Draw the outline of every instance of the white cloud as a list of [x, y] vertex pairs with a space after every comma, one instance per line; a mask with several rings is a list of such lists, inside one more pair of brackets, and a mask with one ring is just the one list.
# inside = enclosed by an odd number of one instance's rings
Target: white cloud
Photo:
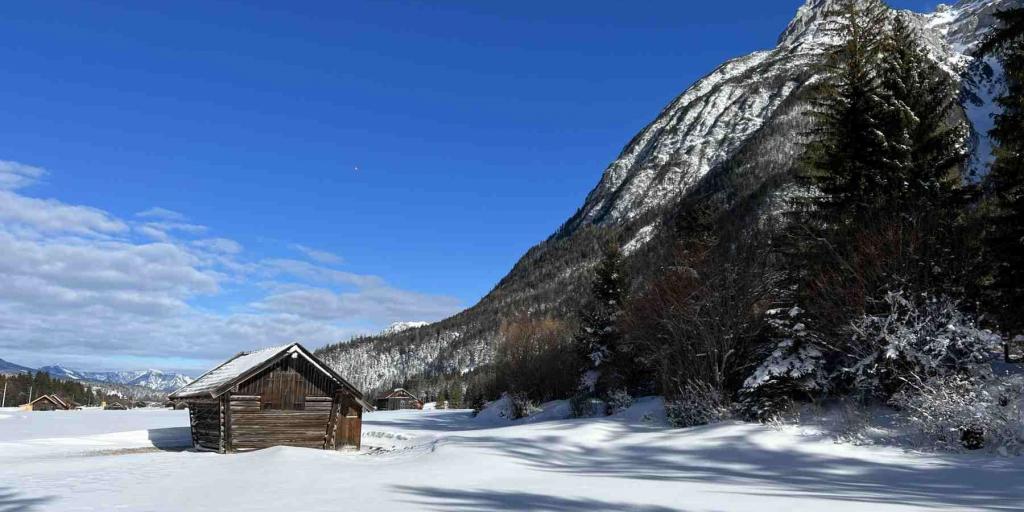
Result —
[[356, 274], [315, 265], [305, 261], [288, 259], [269, 259], [263, 261], [263, 265], [271, 275], [285, 274], [301, 278], [309, 281], [329, 284], [362, 287], [377, 287], [385, 285], [383, 279], [377, 276]]
[[45, 170], [41, 168], [23, 164], [13, 161], [0, 160], [0, 190], [14, 190], [28, 186], [37, 182], [47, 174]]
[[[35, 364], [43, 353], [47, 362], [72, 361], [96, 361], [95, 367], [110, 367], [102, 361], [113, 356], [202, 360], [217, 360], [241, 350], [299, 340], [315, 348], [405, 318], [439, 319], [456, 311], [459, 305], [455, 298], [417, 293], [392, 287], [379, 276], [342, 271], [298, 259], [263, 259], [247, 254], [236, 240], [220, 237], [201, 237], [209, 228], [189, 222], [183, 215], [157, 207], [138, 214], [147, 221], [125, 221], [101, 209], [26, 196], [9, 188], [0, 192], [0, 353], [7, 359]], [[337, 256], [312, 250], [303, 252], [318, 263], [331, 264], [339, 261]]]
[[343, 263], [344, 259], [339, 256], [330, 252], [315, 249], [299, 244], [294, 244], [290, 247], [302, 253], [312, 260], [319, 263], [331, 265], [335, 265]]
[[182, 221], [186, 220], [186, 216], [179, 212], [159, 207], [153, 207], [146, 210], [136, 213], [136, 216], [142, 218], [153, 218], [172, 221]]
[[219, 254], [228, 255], [233, 255], [241, 253], [243, 249], [242, 245], [236, 241], [224, 238], [205, 239], [195, 240], [190, 243], [198, 248]]
[[83, 206], [69, 205], [53, 199], [46, 200], [27, 197], [10, 191], [0, 190], [0, 224], [10, 228], [21, 226], [47, 234], [64, 233], [83, 235], [109, 235], [122, 233], [128, 230], [127, 224], [100, 210]]
[[438, 319], [458, 312], [459, 300], [450, 297], [426, 295], [385, 286], [380, 286], [352, 292], [337, 293], [327, 289], [317, 288], [286, 290], [272, 294], [256, 305], [264, 310], [295, 315], [306, 318], [330, 321], [357, 318], [376, 323], [390, 323], [402, 318], [431, 318]]

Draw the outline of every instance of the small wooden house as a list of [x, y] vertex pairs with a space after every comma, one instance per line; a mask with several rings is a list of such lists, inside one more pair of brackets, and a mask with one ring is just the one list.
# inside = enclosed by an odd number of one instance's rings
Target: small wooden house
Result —
[[402, 388], [398, 388], [384, 396], [377, 399], [377, 410], [398, 410], [419, 409], [423, 409], [423, 402], [406, 390]]
[[372, 409], [358, 390], [298, 343], [239, 354], [168, 396], [171, 401], [188, 404], [194, 446], [198, 449], [227, 453], [259, 449], [280, 445], [323, 449], [360, 448], [362, 411]]
[[120, 400], [115, 399], [103, 403], [103, 410], [128, 410], [132, 408], [131, 402], [127, 400]]
[[42, 395], [30, 402], [25, 408], [32, 411], [43, 411], [66, 410], [71, 409], [71, 406], [57, 395]]

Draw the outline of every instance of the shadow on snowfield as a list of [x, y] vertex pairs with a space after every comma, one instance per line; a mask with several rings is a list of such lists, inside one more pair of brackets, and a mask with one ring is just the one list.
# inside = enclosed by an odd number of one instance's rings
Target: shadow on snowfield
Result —
[[419, 499], [412, 499], [407, 501], [418, 507], [427, 507], [438, 510], [452, 510], [478, 512], [535, 510], [554, 511], [567, 511], [616, 512], [626, 510], [642, 512], [680, 512], [676, 509], [656, 506], [646, 506], [627, 503], [615, 503], [591, 499], [580, 499], [521, 492], [458, 490], [447, 488], [438, 488], [403, 486], [396, 486], [395, 490], [415, 496]]
[[163, 451], [184, 451], [192, 448], [191, 432], [190, 427], [173, 427], [169, 428], [150, 429], [147, 431], [149, 440], [156, 449]]
[[[869, 505], [898, 503], [920, 507], [997, 511], [1024, 511], [1024, 487], [1020, 483], [1024, 468], [1024, 458], [1008, 459], [988, 456], [923, 454], [906, 460], [882, 462], [834, 454], [807, 453], [796, 449], [774, 448], [754, 442], [749, 434], [713, 435], [688, 446], [651, 439], [652, 444], [612, 442], [598, 446], [572, 442], [556, 436], [542, 436], [527, 438], [456, 436], [448, 438], [449, 442], [480, 446], [508, 456], [538, 470], [588, 476], [676, 482], [696, 482], [731, 485], [727, 492], [753, 496], [803, 498]], [[453, 506], [465, 501], [485, 511], [482, 500], [489, 499], [473, 490], [462, 493], [445, 489], [404, 488], [404, 491], [448, 501]], [[658, 438], [686, 436], [685, 432], [671, 431]]]
[[27, 512], [38, 509], [37, 507], [53, 500], [53, 497], [20, 497], [18, 493], [12, 489], [4, 487], [0, 487], [0, 512]]

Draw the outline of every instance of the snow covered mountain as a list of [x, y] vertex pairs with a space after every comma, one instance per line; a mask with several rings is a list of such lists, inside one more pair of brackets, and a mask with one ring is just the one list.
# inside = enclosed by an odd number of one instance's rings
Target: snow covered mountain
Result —
[[69, 369], [60, 365], [43, 366], [38, 370], [48, 373], [51, 377], [92, 382], [142, 387], [157, 391], [173, 391], [191, 382], [191, 378], [181, 374], [171, 373], [165, 373], [159, 370], [147, 370], [104, 372], [89, 372]]
[[13, 375], [23, 373], [28, 373], [34, 371], [30, 368], [22, 366], [0, 359], [0, 375]]
[[397, 322], [393, 323], [387, 328], [383, 330], [378, 334], [381, 336], [385, 336], [412, 329], [423, 327], [429, 325], [429, 322], [416, 321], [412, 322]]
[[[618, 242], [640, 272], [659, 263], [655, 248], [660, 237], [672, 237], [664, 225], [673, 208], [689, 197], [714, 197], [723, 208], [738, 207], [746, 213], [771, 210], [802, 148], [799, 134], [807, 131], [808, 86], [818, 80], [817, 69], [828, 41], [824, 29], [835, 0], [807, 0], [779, 37], [776, 47], [729, 60], [695, 83], [665, 107], [654, 120], [634, 137], [607, 169], [580, 209], [552, 237], [531, 249], [486, 297], [469, 309], [428, 329], [388, 331], [375, 338], [328, 347], [319, 354], [365, 391], [384, 388], [411, 377], [464, 373], [491, 360], [501, 318], [518, 310], [560, 312], [570, 311], [586, 283], [586, 270], [594, 264], [601, 243]], [[930, 13], [912, 13], [913, 20], [936, 61], [962, 84], [962, 116], [972, 124], [973, 173], [984, 174], [992, 148], [987, 137], [996, 98], [1003, 86], [1000, 67], [993, 60], [977, 61], [969, 55], [994, 24], [993, 12], [1023, 4], [1024, 0], [963, 0], [953, 5], [943, 5]]]
[[[780, 107], [800, 93], [803, 86], [816, 78], [808, 71], [819, 61], [828, 39], [823, 29], [828, 22], [826, 14], [834, 8], [835, 0], [807, 0], [781, 35], [775, 49], [753, 53], [727, 62], [692, 86], [665, 108], [658, 117], [630, 142], [622, 153], [606, 170], [596, 189], [590, 194], [581, 210], [570, 222], [570, 231], [587, 224], [607, 224], [633, 219], [686, 193], [707, 173], [733, 156], [755, 133], [780, 112]], [[957, 77], [967, 70], [973, 59], [966, 54], [976, 47], [994, 22], [993, 13], [1009, 5], [1020, 4], [1019, 0], [963, 0], [954, 6], [942, 5], [933, 13], [913, 15], [923, 38], [933, 50], [933, 56]], [[980, 112], [991, 112], [991, 97], [1001, 80], [990, 69], [967, 75], [969, 91], [985, 90], [969, 107]], [[989, 148], [984, 124], [975, 131], [976, 161], [987, 161]], [[798, 147], [792, 136], [781, 157], [788, 159]], [[971, 121], [983, 121], [980, 115]]]

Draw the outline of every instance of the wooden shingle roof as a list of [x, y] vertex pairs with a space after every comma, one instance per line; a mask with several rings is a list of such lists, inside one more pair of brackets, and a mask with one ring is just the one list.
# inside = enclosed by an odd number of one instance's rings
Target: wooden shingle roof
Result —
[[360, 404], [369, 410], [374, 408], [364, 401], [362, 393], [314, 355], [298, 343], [294, 343], [287, 345], [267, 348], [251, 352], [241, 352], [198, 378], [194, 381], [169, 395], [170, 400], [194, 398], [216, 398], [228, 391], [235, 385], [264, 370], [280, 359], [294, 355], [303, 357], [315, 367], [343, 387], [349, 390]]

